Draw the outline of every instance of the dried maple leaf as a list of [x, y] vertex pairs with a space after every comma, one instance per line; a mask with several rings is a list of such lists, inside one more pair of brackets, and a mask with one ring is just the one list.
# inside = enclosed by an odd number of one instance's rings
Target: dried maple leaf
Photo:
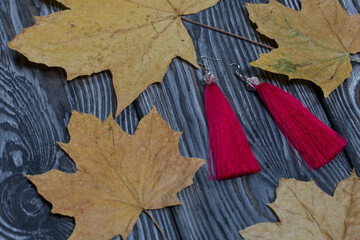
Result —
[[150, 114], [142, 119], [134, 135], [130, 135], [124, 132], [111, 117], [103, 122], [92, 115], [74, 112], [68, 127], [71, 138], [69, 144], [59, 143], [75, 162], [77, 173], [66, 173], [56, 170], [52, 170], [44, 174], [35, 176], [27, 176], [36, 186], [40, 194], [53, 204], [52, 212], [75, 217], [76, 227], [69, 239], [109, 239], [120, 233], [125, 240], [129, 234], [141, 212], [146, 209], [157, 209], [182, 203], [177, 198], [176, 193], [193, 183], [192, 179], [194, 174], [205, 161], [201, 159], [181, 157], [178, 150], [178, 143], [181, 133], [172, 131], [154, 109]]
[[49, 15], [35, 18], [35, 25], [25, 29], [9, 43], [9, 47], [22, 53], [32, 61], [45, 64], [49, 66], [58, 66], [66, 69], [68, 81], [80, 75], [88, 75], [105, 70], [111, 71], [118, 104], [116, 116], [128, 105], [145, 89], [154, 82], [161, 82], [165, 72], [172, 59], [178, 56], [197, 66], [195, 53], [192, 41], [180, 19], [182, 15], [192, 14], [214, 5], [219, 0], [209, 0], [205, 1], [191, 0], [105, 0], [56, 0], [71, 9], [54, 13]]
[[288, 8], [274, 0], [270, 0], [269, 4], [246, 4], [248, 10], [252, 21], [257, 24], [259, 32], [271, 38], [275, 39], [279, 47], [269, 53], [261, 54], [259, 59], [250, 64], [275, 73], [280, 73], [288, 75], [290, 79], [297, 78], [309, 80], [321, 87], [326, 97], [343, 82], [346, 78], [350, 77], [352, 68], [350, 61], [350, 54], [354, 54], [360, 51], [360, 14], [354, 15], [349, 15], [342, 7], [337, 0], [302, 0], [302, 10], [298, 11]]
[[290, 239], [295, 240], [330, 240], [345, 240], [360, 239], [360, 180], [354, 171], [349, 177], [339, 183], [334, 193], [333, 197], [328, 195], [320, 190], [313, 181], [307, 182], [298, 181], [294, 179], [280, 179], [279, 185], [276, 192], [277, 196], [276, 201], [269, 205], [275, 212], [279, 218], [280, 223], [260, 223], [239, 232], [247, 240], [256, 240], [261, 239], [268, 240], [272, 239], [281, 240], [286, 240]]

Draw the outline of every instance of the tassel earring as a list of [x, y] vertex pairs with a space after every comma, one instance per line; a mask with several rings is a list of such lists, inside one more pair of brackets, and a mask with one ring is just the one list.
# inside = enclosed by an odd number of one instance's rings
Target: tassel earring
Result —
[[[327, 126], [306, 108], [296, 97], [273, 85], [268, 83], [261, 83], [257, 77], [246, 78], [236, 70], [235, 75], [246, 83], [246, 89], [253, 92], [257, 92], [260, 97], [272, 116], [275, 122], [290, 143], [301, 155], [311, 169], [318, 169], [335, 158], [346, 146], [346, 140], [333, 130]], [[239, 70], [240, 66], [236, 64]]]
[[[223, 180], [237, 177], [261, 171], [260, 167], [254, 156], [244, 132], [237, 117], [225, 96], [216, 83], [217, 79], [204, 64], [199, 64], [205, 72], [202, 80], [206, 83], [205, 94], [205, 109], [209, 130], [209, 171], [212, 179]], [[215, 171], [211, 170], [213, 165]]]

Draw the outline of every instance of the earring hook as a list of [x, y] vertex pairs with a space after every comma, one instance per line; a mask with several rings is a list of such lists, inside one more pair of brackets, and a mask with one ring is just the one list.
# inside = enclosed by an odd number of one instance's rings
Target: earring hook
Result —
[[205, 56], [202, 55], [201, 57], [200, 55], [200, 59], [203, 58], [216, 61], [221, 61], [221, 59], [214, 58]]
[[228, 73], [229, 68], [234, 65], [237, 66], [237, 70], [234, 72], [236, 76], [246, 84], [246, 89], [253, 92], [256, 92], [256, 86], [257, 86], [261, 84], [260, 80], [256, 77], [252, 77], [248, 78], [241, 74], [239, 71], [241, 68], [239, 64], [235, 63], [230, 63], [223, 74], [221, 74], [219, 78], [222, 78], [227, 71]]
[[221, 59], [214, 58], [201, 55], [197, 60], [198, 65], [207, 71], [209, 71], [208, 66], [205, 64], [201, 62], [199, 62], [199, 59], [207, 59], [215, 61], [221, 61]]
[[241, 68], [239, 64], [235, 63], [230, 63], [227, 67], [225, 71], [218, 77], [221, 78], [226, 74], [224, 73], [227, 73], [228, 72], [231, 66], [235, 66], [237, 67], [237, 71], [236, 69], [235, 74], [239, 74], [238, 70], [242, 69]]

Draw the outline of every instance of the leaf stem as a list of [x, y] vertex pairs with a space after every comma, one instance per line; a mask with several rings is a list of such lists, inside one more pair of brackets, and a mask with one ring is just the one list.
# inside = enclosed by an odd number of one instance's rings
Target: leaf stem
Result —
[[350, 55], [349, 56], [350, 58], [357, 61], [358, 62], [360, 62], [360, 59], [354, 57]]
[[146, 210], [144, 208], [143, 210], [150, 218], [154, 223], [158, 229], [159, 231], [162, 235], [165, 240], [168, 240], [165, 234], [162, 230], [160, 226], [153, 216]]
[[183, 16], [181, 16], [181, 18], [182, 20], [199, 26], [213, 30], [230, 36], [246, 41], [263, 47], [271, 50], [275, 49], [274, 47], [258, 42], [245, 37], [228, 32], [220, 29], [203, 24], [189, 19]]

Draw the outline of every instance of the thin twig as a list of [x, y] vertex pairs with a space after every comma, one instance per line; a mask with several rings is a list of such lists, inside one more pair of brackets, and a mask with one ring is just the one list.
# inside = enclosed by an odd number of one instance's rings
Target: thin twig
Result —
[[230, 36], [244, 40], [257, 45], [267, 48], [271, 50], [275, 49], [275, 48], [265, 44], [249, 39], [245, 37], [228, 32], [220, 29], [203, 24], [189, 19], [183, 16], [181, 16], [181, 19], [185, 21], [199, 26], [213, 30]]
[[354, 57], [350, 55], [349, 56], [350, 58], [357, 61], [358, 62], [360, 62], [360, 59]]
[[154, 223], [162, 235], [165, 240], [168, 240], [165, 234], [162, 230], [158, 223], [155, 219], [148, 211], [144, 209], [143, 211], [147, 214]]

